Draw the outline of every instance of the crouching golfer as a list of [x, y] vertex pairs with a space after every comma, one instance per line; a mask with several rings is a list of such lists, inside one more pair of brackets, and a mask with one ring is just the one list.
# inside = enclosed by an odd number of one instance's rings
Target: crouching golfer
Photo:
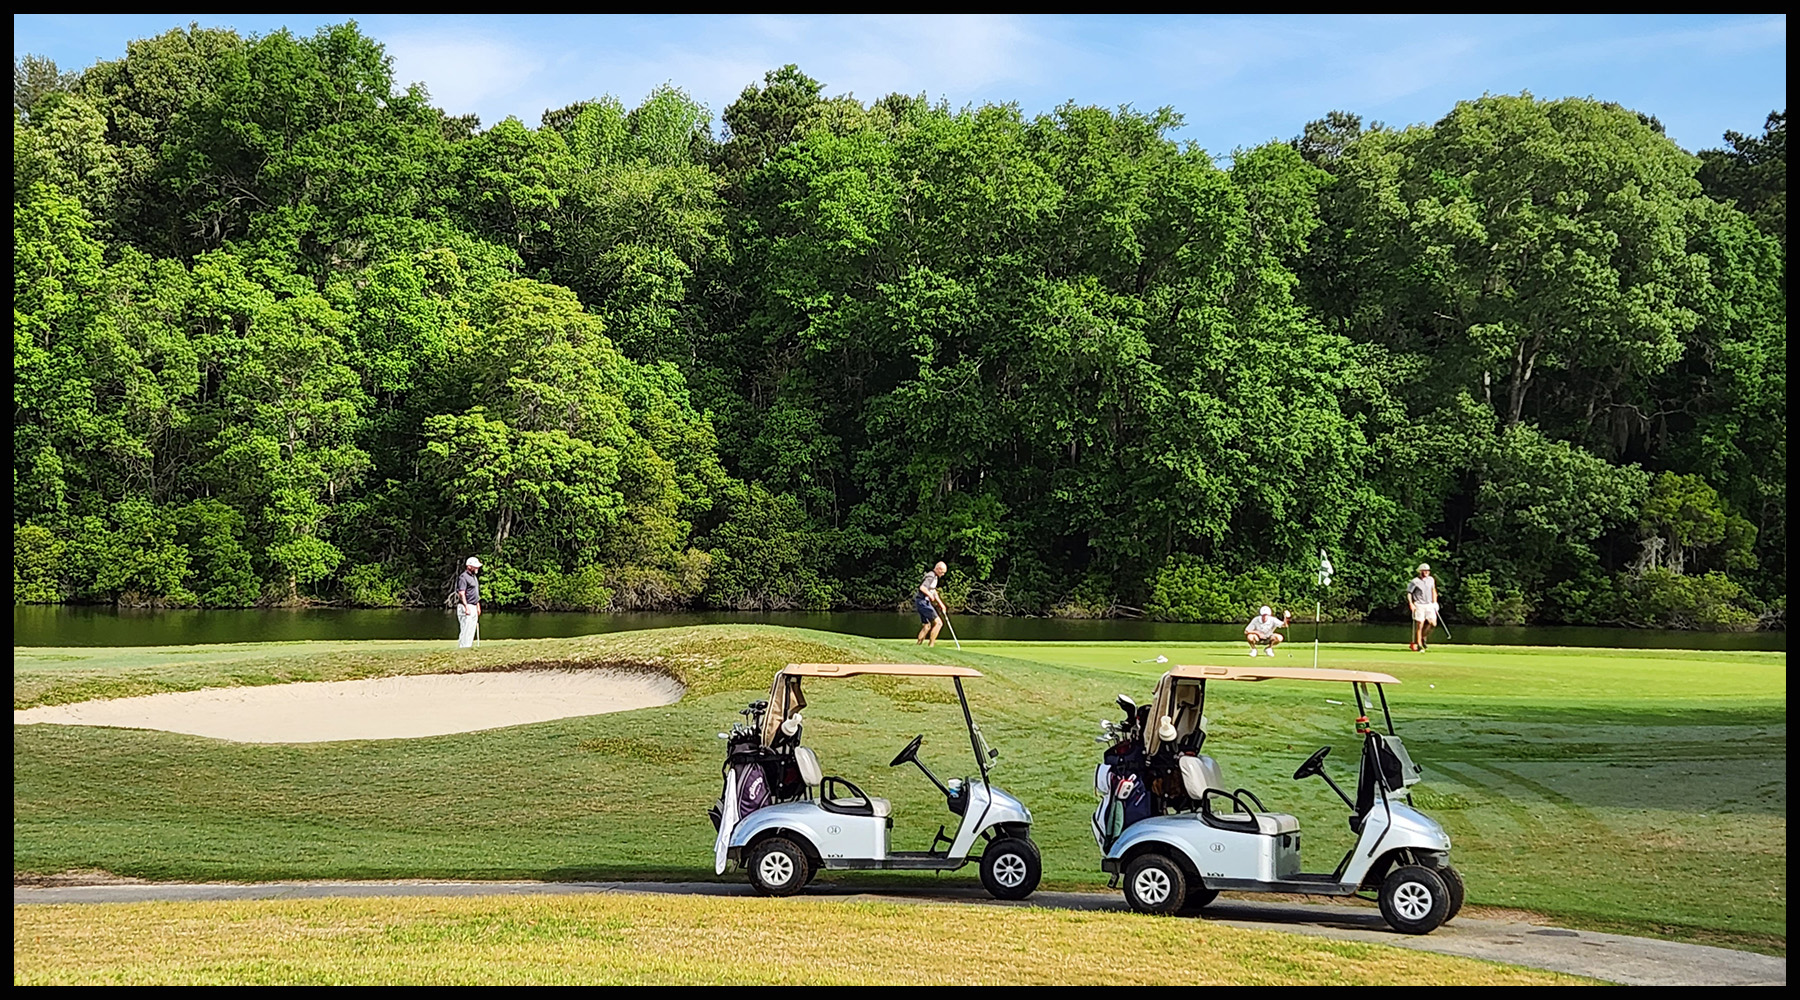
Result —
[[453, 594], [459, 625], [459, 648], [472, 648], [477, 634], [480, 611], [478, 573], [482, 565], [478, 558], [471, 556], [466, 560], [465, 569], [458, 577]]
[[1426, 649], [1432, 628], [1436, 625], [1439, 608], [1437, 586], [1428, 564], [1420, 563], [1416, 570], [1416, 577], [1409, 582], [1407, 597], [1413, 621], [1413, 640], [1409, 648], [1417, 652]]
[[1254, 656], [1258, 654], [1260, 646], [1266, 648], [1269, 656], [1275, 656], [1274, 647], [1282, 643], [1285, 638], [1276, 630], [1286, 622], [1272, 615], [1271, 607], [1263, 606], [1260, 610], [1258, 616], [1252, 619], [1245, 628], [1246, 639], [1249, 645], [1249, 655]]
[[913, 601], [922, 623], [915, 643], [934, 646], [947, 610], [938, 593], [939, 580], [947, 573], [947, 565], [939, 560], [931, 570], [925, 573], [913, 596]]

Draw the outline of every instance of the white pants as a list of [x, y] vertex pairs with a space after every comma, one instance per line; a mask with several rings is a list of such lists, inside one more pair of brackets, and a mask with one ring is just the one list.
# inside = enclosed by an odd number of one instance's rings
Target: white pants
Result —
[[479, 615], [476, 608], [466, 605], [458, 605], [457, 612], [459, 624], [459, 648], [472, 648], [476, 637]]

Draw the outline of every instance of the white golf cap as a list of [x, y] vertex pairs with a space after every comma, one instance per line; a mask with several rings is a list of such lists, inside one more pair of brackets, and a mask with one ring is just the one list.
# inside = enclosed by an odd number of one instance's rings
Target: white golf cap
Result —
[[466, 560], [466, 566], [470, 568], [480, 568], [482, 564], [478, 558], [471, 556]]
[[1260, 608], [1260, 614], [1263, 616], [1269, 616], [1273, 613], [1269, 606], [1264, 606]]
[[1430, 564], [1422, 563], [1417, 566], [1417, 571], [1430, 571]]

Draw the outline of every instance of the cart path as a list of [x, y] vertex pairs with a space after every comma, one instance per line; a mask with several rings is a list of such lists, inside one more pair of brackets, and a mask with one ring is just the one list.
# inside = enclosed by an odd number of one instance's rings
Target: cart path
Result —
[[[1233, 898], [1227, 895], [1206, 908], [1204, 919], [1232, 926], [1395, 946], [1564, 972], [1629, 985], [1786, 985], [1786, 958], [1708, 946], [1546, 926], [1515, 920], [1461, 916], [1427, 936], [1393, 933], [1372, 905]], [[142, 883], [45, 887], [15, 886], [15, 905], [36, 904], [355, 897], [615, 893], [752, 896], [747, 884], [711, 882], [403, 882], [294, 882], [247, 884], [174, 884]], [[994, 905], [1121, 911], [1127, 908], [1120, 893], [1040, 891], [1024, 902], [998, 902], [978, 888], [939, 886], [890, 891], [819, 885], [802, 894], [808, 898], [855, 902]]]

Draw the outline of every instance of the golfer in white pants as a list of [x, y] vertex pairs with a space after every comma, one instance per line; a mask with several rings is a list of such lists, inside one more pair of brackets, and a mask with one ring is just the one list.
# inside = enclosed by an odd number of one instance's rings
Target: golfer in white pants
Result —
[[472, 648], [477, 634], [480, 611], [478, 574], [482, 564], [478, 558], [471, 556], [466, 561], [465, 570], [459, 575], [454, 593], [459, 625], [459, 648]]

